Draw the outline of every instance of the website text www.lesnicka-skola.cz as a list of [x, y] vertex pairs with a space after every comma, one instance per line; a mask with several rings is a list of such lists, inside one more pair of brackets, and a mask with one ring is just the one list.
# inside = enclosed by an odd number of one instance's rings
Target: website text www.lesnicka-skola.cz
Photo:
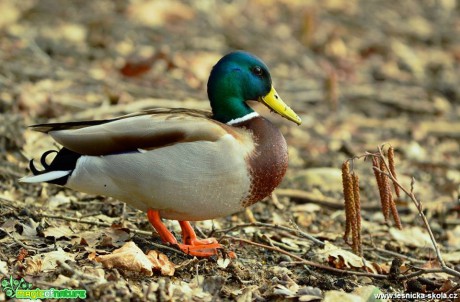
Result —
[[450, 300], [457, 299], [459, 295], [456, 293], [452, 293], [448, 294], [444, 293], [379, 293], [374, 295], [375, 300], [376, 299], [385, 299], [389, 300], [396, 299], [400, 299], [421, 300], [444, 299], [448, 299]]

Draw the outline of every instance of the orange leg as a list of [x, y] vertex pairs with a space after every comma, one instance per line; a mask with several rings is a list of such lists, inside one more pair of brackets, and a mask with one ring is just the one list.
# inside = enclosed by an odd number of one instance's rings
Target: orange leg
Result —
[[166, 227], [162, 222], [158, 211], [153, 210], [149, 209], [147, 213], [148, 218], [150, 222], [155, 229], [159, 234], [163, 242], [167, 242], [177, 246], [185, 253], [193, 256], [202, 257], [209, 257], [218, 254], [217, 249], [222, 247], [215, 238], [202, 239], [198, 239], [193, 229], [188, 221], [179, 221], [182, 232], [182, 237], [183, 243], [178, 243], [174, 236]]
[[176, 244], [178, 243], [175, 237], [174, 236], [166, 227], [162, 222], [158, 211], [155, 211], [151, 209], [149, 209], [147, 213], [148, 219], [149, 221], [158, 233], [160, 236], [163, 242], [167, 243]]

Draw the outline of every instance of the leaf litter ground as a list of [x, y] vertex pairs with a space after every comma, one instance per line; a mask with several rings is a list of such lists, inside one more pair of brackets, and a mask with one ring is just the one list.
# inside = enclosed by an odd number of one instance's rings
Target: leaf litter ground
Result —
[[[402, 197], [397, 203], [403, 226], [401, 231], [385, 224], [370, 162], [355, 161], [353, 168], [360, 177], [362, 208], [362, 234], [364, 258], [357, 257], [342, 239], [345, 225], [340, 167], [345, 160], [388, 142], [396, 149], [396, 166], [401, 182], [407, 187], [415, 177], [415, 188], [446, 262], [455, 270], [460, 262], [459, 192], [460, 174], [459, 72], [460, 60], [460, 7], [456, 1], [407, 1], [403, 2], [373, 1], [237, 1], [226, 3], [182, 1], [119, 1], [65, 2], [29, 0], [25, 1], [1, 1], [0, 6], [0, 59], [0, 149], [0, 275], [25, 278], [37, 288], [82, 288], [88, 290], [88, 300], [100, 301], [151, 300], [239, 301], [344, 299], [352, 297], [366, 301], [373, 293], [418, 292], [455, 292], [458, 280], [444, 273], [424, 273], [409, 279], [396, 279], [413, 271], [435, 269], [439, 266], [428, 235], [408, 197]], [[220, 56], [233, 49], [245, 49], [263, 58], [270, 67], [277, 89], [304, 121], [299, 128], [257, 106], [280, 127], [289, 144], [290, 164], [285, 180], [272, 197], [260, 202], [244, 213], [195, 224], [199, 235], [220, 238], [227, 250], [235, 252], [238, 258], [193, 259], [163, 245], [148, 223], [144, 214], [110, 198], [88, 195], [49, 185], [24, 185], [16, 180], [27, 173], [27, 161], [55, 145], [41, 134], [28, 131], [26, 125], [44, 122], [105, 118], [153, 107], [181, 107], [207, 109], [206, 82], [210, 69]], [[116, 251], [124, 248], [131, 257], [131, 265], [117, 263]], [[176, 222], [169, 225], [179, 235]]]

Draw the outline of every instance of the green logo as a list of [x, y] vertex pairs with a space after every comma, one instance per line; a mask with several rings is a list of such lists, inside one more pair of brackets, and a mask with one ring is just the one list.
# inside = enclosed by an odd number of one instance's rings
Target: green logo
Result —
[[32, 288], [32, 284], [27, 282], [22, 278], [20, 280], [14, 279], [11, 275], [9, 279], [6, 278], [2, 279], [1, 284], [2, 289], [5, 293], [7, 297], [14, 298], [16, 297], [16, 291], [19, 289], [25, 290], [30, 289]]
[[23, 299], [30, 299], [34, 300], [39, 299], [77, 299], [75, 298], [86, 299], [86, 290], [80, 289], [62, 289], [60, 290], [52, 288], [51, 289], [43, 290], [38, 288], [32, 289], [32, 284], [24, 280], [24, 278], [18, 279], [14, 279], [11, 275], [9, 278], [5, 278], [1, 280], [1, 289], [5, 292], [6, 296], [10, 298]]

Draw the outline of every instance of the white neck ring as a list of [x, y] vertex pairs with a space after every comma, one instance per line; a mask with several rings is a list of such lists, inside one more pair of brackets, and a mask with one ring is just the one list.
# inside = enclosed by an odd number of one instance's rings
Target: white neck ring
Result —
[[241, 117], [234, 119], [231, 120], [226, 123], [228, 125], [232, 125], [236, 124], [249, 120], [258, 116], [260, 115], [256, 112], [251, 112], [253, 113], [250, 113]]

